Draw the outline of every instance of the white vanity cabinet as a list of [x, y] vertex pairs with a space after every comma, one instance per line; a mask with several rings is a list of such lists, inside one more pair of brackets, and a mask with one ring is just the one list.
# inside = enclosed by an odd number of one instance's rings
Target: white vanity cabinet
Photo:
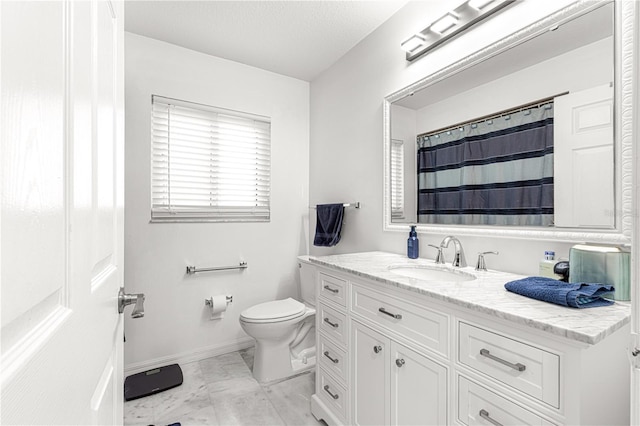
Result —
[[[351, 398], [353, 402], [352, 423], [359, 425], [379, 425], [383, 424], [400, 425], [438, 425], [447, 424], [447, 368], [422, 354], [420, 350], [415, 350], [397, 341], [410, 335], [424, 336], [418, 332], [423, 323], [415, 320], [416, 328], [403, 322], [428, 317], [428, 311], [422, 312], [420, 307], [411, 305], [376, 292], [368, 292], [366, 288], [354, 283], [352, 287], [351, 310], [351, 367], [352, 375]], [[362, 317], [358, 314], [359, 298], [365, 290], [367, 296], [368, 306], [377, 308], [366, 311]], [[400, 310], [399, 306], [406, 308]]]
[[[505, 296], [504, 302], [524, 304], [517, 310], [528, 316], [526, 321], [508, 319], [501, 301], [492, 302], [493, 313], [466, 307], [471, 297], [465, 293], [465, 305], [449, 301], [437, 294], [433, 297], [422, 292], [424, 284], [356, 270], [352, 273], [340, 263], [340, 268], [318, 263], [317, 343], [319, 361], [316, 368], [316, 393], [312, 398], [312, 414], [329, 424], [380, 425], [534, 425], [629, 424], [629, 369], [626, 352], [628, 328], [623, 304], [610, 309], [573, 310], [533, 301], [506, 293], [502, 282], [495, 290], [485, 278], [458, 290], [447, 288], [453, 293], [482, 288], [481, 300]], [[584, 330], [598, 322], [610, 324], [602, 326], [608, 331], [594, 342], [585, 342]], [[566, 315], [566, 320], [532, 325], [529, 318], [541, 314]], [[566, 325], [566, 335], [559, 336], [560, 325]], [[374, 264], [383, 255], [369, 254]], [[350, 255], [335, 255], [326, 258], [348, 259]], [[623, 319], [611, 320], [616, 315]]]
[[390, 370], [389, 366], [391, 358], [390, 340], [384, 336], [354, 321], [351, 328], [352, 355], [353, 359], [351, 363], [353, 372], [351, 390], [353, 405], [352, 424], [357, 425], [374, 425], [389, 424], [390, 420], [389, 409], [389, 376]]
[[441, 425], [448, 424], [447, 418], [448, 400], [448, 372], [447, 368], [419, 352], [392, 341], [391, 346], [391, 425]]
[[[317, 338], [320, 361], [317, 369], [316, 392], [312, 404], [314, 415], [330, 424], [377, 425], [448, 425], [448, 368], [423, 353], [425, 347], [444, 355], [449, 353], [449, 316], [371, 288], [346, 276], [342, 277], [321, 271], [318, 275], [318, 291]], [[341, 361], [347, 356], [349, 378], [343, 374], [347, 365]], [[343, 303], [349, 307], [343, 311]], [[347, 326], [351, 332], [344, 333]]]
[[447, 425], [447, 369], [421, 354], [402, 345], [354, 320], [351, 324], [352, 334], [352, 393], [351, 398], [353, 409], [352, 424], [357, 425]]
[[317, 413], [322, 406], [322, 416], [328, 424], [349, 424], [349, 403], [348, 382], [349, 366], [348, 333], [347, 296], [348, 282], [346, 278], [339, 277], [332, 273], [319, 271], [317, 275], [316, 328], [316, 346], [317, 350], [316, 377], [316, 389], [312, 404], [312, 409]]

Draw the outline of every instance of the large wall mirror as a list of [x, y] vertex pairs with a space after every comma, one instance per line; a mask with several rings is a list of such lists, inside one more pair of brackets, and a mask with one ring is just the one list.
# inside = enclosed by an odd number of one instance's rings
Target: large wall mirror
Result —
[[629, 81], [632, 77], [622, 64], [631, 59], [627, 48], [633, 30], [623, 23], [632, 19], [623, 2], [577, 2], [536, 23], [387, 97], [384, 103], [385, 192], [384, 197], [385, 230], [406, 229], [406, 224], [418, 224], [419, 230], [460, 235], [489, 235], [554, 240], [629, 243], [631, 235], [631, 116], [625, 109], [631, 98]]

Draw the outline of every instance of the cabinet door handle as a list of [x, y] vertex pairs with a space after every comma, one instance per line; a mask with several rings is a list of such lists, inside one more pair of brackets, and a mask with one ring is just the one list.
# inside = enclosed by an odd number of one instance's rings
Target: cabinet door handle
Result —
[[526, 370], [526, 366], [520, 363], [518, 363], [514, 364], [495, 356], [491, 354], [489, 350], [483, 348], [483, 349], [480, 350], [480, 355], [484, 356], [490, 359], [500, 363], [511, 368], [520, 372], [524, 371]]
[[382, 346], [378, 345], [375, 345], [373, 349], [376, 354], [381, 352], [382, 350]]
[[339, 363], [339, 360], [330, 356], [330, 353], [327, 351], [326, 351], [323, 353], [325, 357], [326, 357], [330, 360], [335, 364]]
[[396, 319], [402, 319], [402, 315], [400, 314], [395, 314], [388, 312], [384, 307], [380, 307], [382, 308], [379, 308], [379, 312], [383, 313]]
[[339, 293], [339, 290], [333, 288], [328, 285], [324, 285], [324, 289], [331, 292], [335, 294]]
[[330, 391], [329, 385], [325, 385], [324, 388], [325, 391], [335, 400], [339, 399], [339, 395], [335, 394]]
[[339, 326], [339, 324], [331, 322], [329, 319], [330, 318], [324, 318], [324, 322], [328, 324], [332, 327], [334, 328], [338, 328]]
[[479, 415], [486, 420], [492, 424], [496, 426], [503, 426], [501, 423], [492, 418], [491, 417], [489, 413], [486, 410], [482, 409], [479, 411]]
[[405, 365], [405, 360], [403, 359], [396, 359], [395, 364], [396, 362], [397, 367], [401, 367]]

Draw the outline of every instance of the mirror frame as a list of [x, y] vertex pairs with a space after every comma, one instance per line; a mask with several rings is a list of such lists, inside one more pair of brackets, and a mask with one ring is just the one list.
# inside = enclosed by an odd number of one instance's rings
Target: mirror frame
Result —
[[[633, 216], [633, 121], [634, 101], [632, 89], [634, 63], [635, 2], [611, 0], [614, 5], [614, 113], [616, 150], [615, 155], [615, 201], [616, 217], [614, 229], [548, 228], [462, 225], [458, 226], [417, 223], [417, 231], [421, 233], [452, 234], [459, 236], [474, 236], [572, 242], [587, 242], [626, 245], [631, 244]], [[390, 176], [391, 104], [415, 92], [440, 82], [451, 75], [463, 71], [542, 34], [552, 27], [573, 19], [601, 6], [597, 3], [578, 1], [554, 13], [420, 80], [391, 94], [384, 99], [383, 112], [384, 142], [383, 231], [406, 231], [408, 223], [391, 223]]]

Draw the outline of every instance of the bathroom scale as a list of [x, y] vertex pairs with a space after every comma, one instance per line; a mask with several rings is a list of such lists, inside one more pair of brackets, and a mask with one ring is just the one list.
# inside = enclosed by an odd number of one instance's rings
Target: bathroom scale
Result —
[[183, 375], [179, 364], [173, 364], [142, 372], [126, 377], [124, 384], [124, 397], [125, 401], [129, 401], [158, 393], [178, 386], [183, 383]]

